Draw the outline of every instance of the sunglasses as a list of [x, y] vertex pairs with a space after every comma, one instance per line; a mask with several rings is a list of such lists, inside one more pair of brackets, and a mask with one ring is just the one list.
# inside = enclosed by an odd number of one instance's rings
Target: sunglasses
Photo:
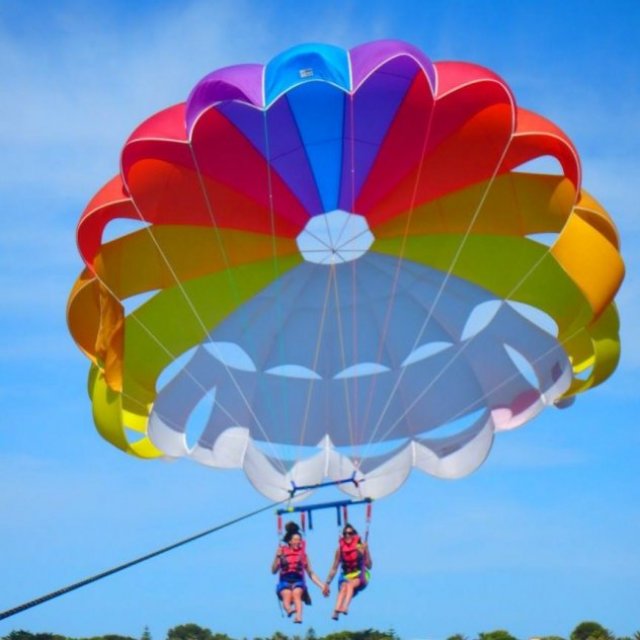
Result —
[[355, 531], [351, 530], [349, 530], [344, 532], [344, 535], [347, 536], [355, 535]]

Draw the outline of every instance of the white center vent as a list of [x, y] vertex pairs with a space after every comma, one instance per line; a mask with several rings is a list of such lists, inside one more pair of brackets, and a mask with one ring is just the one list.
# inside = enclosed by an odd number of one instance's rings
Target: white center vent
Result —
[[320, 215], [311, 217], [303, 230], [296, 239], [297, 245], [304, 259], [309, 262], [320, 264], [336, 264], [356, 260], [366, 253], [375, 239], [369, 228], [367, 221], [363, 216], [338, 209]]

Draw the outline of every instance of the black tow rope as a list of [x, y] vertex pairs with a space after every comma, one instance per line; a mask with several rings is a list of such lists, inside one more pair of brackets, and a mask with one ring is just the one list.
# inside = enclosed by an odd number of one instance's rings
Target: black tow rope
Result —
[[5, 619], [28, 609], [39, 605], [77, 589], [160, 555], [225, 528], [257, 515], [289, 500], [289, 499], [270, 504], [197, 534], [133, 560], [72, 584], [0, 613], [0, 620]]

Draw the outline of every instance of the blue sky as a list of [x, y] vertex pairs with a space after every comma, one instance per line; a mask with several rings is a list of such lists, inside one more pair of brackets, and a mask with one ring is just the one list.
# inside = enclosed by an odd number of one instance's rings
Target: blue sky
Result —
[[[582, 158], [584, 186], [604, 204], [618, 224], [628, 273], [619, 297], [624, 355], [615, 376], [565, 411], [549, 410], [520, 430], [500, 435], [485, 466], [464, 481], [444, 482], [415, 473], [401, 491], [375, 505], [371, 545], [376, 569], [370, 589], [353, 606], [346, 628], [394, 628], [402, 638], [440, 639], [457, 632], [473, 637], [477, 632], [504, 627], [520, 638], [547, 634], [568, 635], [577, 622], [594, 618], [622, 637], [640, 629], [638, 598], [640, 591], [640, 431], [637, 417], [640, 407], [640, 214], [634, 193], [640, 164], [640, 6], [635, 2], [484, 2], [245, 2], [58, 2], [3, 0], [0, 4], [0, 217], [0, 328], [0, 611], [266, 504], [239, 473], [215, 471], [185, 461], [142, 463], [106, 445], [94, 431], [86, 388], [87, 363], [68, 336], [65, 320], [66, 297], [81, 265], [75, 246], [75, 224], [88, 199], [117, 170], [121, 145], [137, 124], [156, 111], [185, 99], [192, 86], [209, 71], [236, 62], [265, 62], [288, 45], [320, 40], [347, 47], [378, 38], [400, 38], [421, 47], [433, 60], [466, 60], [485, 65], [506, 78], [520, 104], [553, 120], [570, 135]], [[146, 624], [156, 640], [177, 624], [192, 622], [238, 637], [297, 631], [280, 617], [268, 568], [276, 542], [274, 518], [266, 514], [0, 623], [0, 636], [19, 628], [78, 636], [116, 633], [139, 636]], [[334, 517], [319, 513], [308, 549], [321, 576], [327, 570], [335, 542]], [[323, 634], [336, 627], [329, 619], [331, 605], [317, 597], [304, 622]]]

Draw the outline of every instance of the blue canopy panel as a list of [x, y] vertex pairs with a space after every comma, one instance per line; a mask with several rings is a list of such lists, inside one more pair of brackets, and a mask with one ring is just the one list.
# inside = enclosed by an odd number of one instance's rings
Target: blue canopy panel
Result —
[[316, 81], [296, 88], [286, 95], [297, 126], [320, 197], [324, 213], [338, 208], [342, 170], [345, 93], [332, 85]]
[[[313, 206], [307, 208], [314, 215], [338, 208], [342, 167], [344, 124], [345, 94], [351, 89], [350, 66], [347, 52], [339, 48], [326, 45], [301, 45], [284, 52], [265, 67], [265, 101], [268, 108], [284, 93], [292, 115], [321, 201], [321, 212]], [[277, 158], [280, 154], [275, 152], [273, 156]]]
[[319, 44], [304, 44], [289, 49], [274, 58], [265, 68], [264, 76], [265, 106], [267, 107], [281, 95], [299, 84], [321, 80], [335, 85], [346, 91], [351, 91], [350, 65], [347, 51], [335, 46]]

